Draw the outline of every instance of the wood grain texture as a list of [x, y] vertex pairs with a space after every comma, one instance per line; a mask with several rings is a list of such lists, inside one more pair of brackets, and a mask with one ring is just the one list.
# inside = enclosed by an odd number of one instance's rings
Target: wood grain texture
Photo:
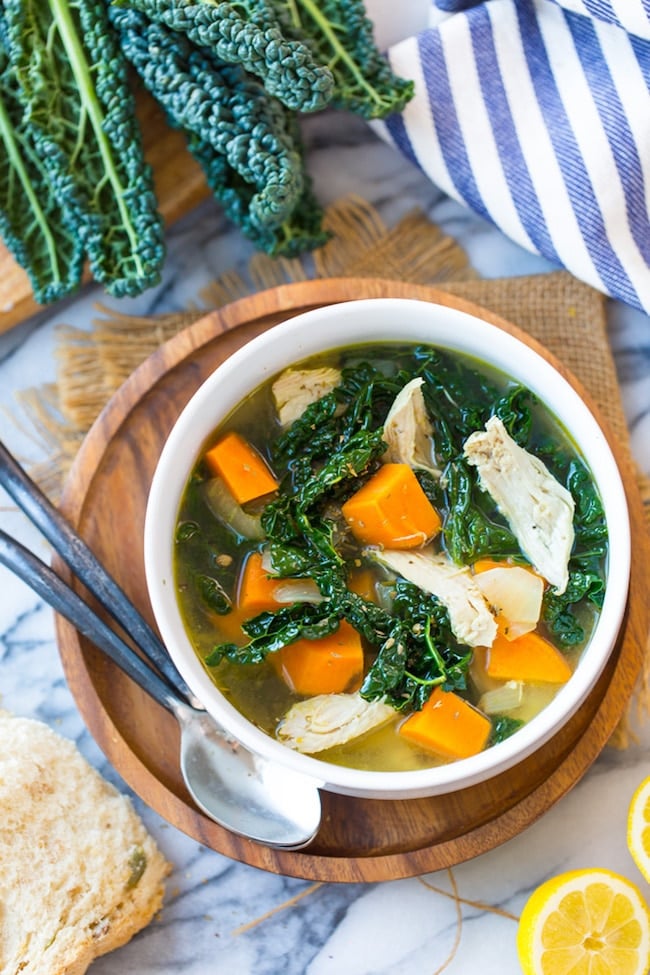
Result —
[[[153, 168], [155, 189], [161, 213], [167, 225], [173, 223], [210, 194], [201, 169], [187, 150], [183, 134], [168, 127], [161, 109], [146, 91], [140, 90], [137, 96], [137, 115], [141, 125], [146, 159]], [[0, 333], [8, 330], [20, 322], [41, 311], [46, 307], [53, 310], [57, 305], [41, 306], [35, 302], [27, 274], [14, 260], [0, 239]], [[86, 271], [84, 281], [90, 281], [90, 274]]]
[[[650, 618], [647, 577], [644, 568], [650, 553], [635, 476], [626, 452], [609, 436], [623, 475], [632, 520], [633, 558], [629, 606], [621, 636], [600, 681], [583, 706], [560, 733], [527, 760], [490, 781], [446, 796], [404, 801], [364, 800], [323, 793], [323, 824], [313, 844], [302, 852], [275, 851], [238, 837], [213, 823], [191, 804], [178, 769], [178, 734], [174, 720], [124, 677], [65, 621], [57, 620], [58, 641], [67, 679], [85, 722], [113, 765], [140, 797], [173, 824], [202, 843], [230, 857], [270, 871], [311, 879], [342, 882], [373, 881], [409, 876], [453, 865], [496, 847], [532, 824], [576, 784], [603, 748], [626, 710], [642, 666]], [[372, 279], [335, 279], [287, 285], [247, 297], [208, 315], [164, 345], [135, 372], [107, 406], [87, 436], [67, 482], [62, 503], [64, 512], [148, 618], [152, 618], [143, 571], [142, 532], [148, 489], [164, 439], [186, 401], [216, 366], [246, 341], [284, 319], [322, 304], [364, 297], [413, 297], [467, 310], [518, 336], [550, 360], [583, 396], [605, 428], [598, 410], [573, 377], [545, 350], [511, 324], [452, 295], [426, 287]]]

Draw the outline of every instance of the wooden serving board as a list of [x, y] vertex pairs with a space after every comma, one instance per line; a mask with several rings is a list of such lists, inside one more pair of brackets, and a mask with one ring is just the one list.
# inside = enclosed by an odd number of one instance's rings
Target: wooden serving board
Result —
[[[159, 106], [146, 91], [140, 90], [137, 99], [137, 114], [142, 130], [145, 155], [153, 169], [155, 189], [160, 211], [166, 223], [171, 224], [208, 196], [210, 192], [201, 169], [187, 150], [183, 134], [169, 127]], [[56, 306], [41, 306], [35, 302], [27, 274], [14, 260], [4, 244], [0, 239], [0, 333], [5, 332], [17, 324], [47, 307], [52, 309]], [[85, 281], [90, 280], [90, 275], [86, 272]]]
[[[273, 872], [324, 881], [373, 881], [403, 877], [451, 866], [482, 853], [515, 836], [544, 813], [578, 781], [603, 748], [626, 709], [642, 665], [650, 618], [646, 567], [649, 553], [642, 509], [631, 465], [613, 437], [608, 437], [624, 476], [632, 522], [633, 557], [629, 607], [619, 641], [595, 690], [565, 728], [527, 760], [493, 780], [449, 795], [417, 800], [365, 800], [323, 793], [323, 825], [309, 849], [292, 852], [273, 850], [234, 835], [211, 821], [194, 807], [184, 787], [178, 765], [178, 733], [174, 718], [156, 705], [64, 620], [56, 620], [59, 646], [68, 682], [85, 722], [110, 761], [136, 793], [168, 821], [207, 846], [230, 857]], [[186, 401], [216, 366], [249, 339], [287, 318], [320, 305], [363, 297], [411, 297], [465, 309], [518, 336], [550, 360], [583, 395], [597, 416], [598, 411], [578, 383], [551, 355], [514, 326], [458, 298], [427, 287], [377, 280], [336, 279], [287, 285], [244, 298], [210, 314], [169, 341], [140, 366], [109, 403], [86, 438], [66, 485], [61, 508], [146, 616], [152, 620], [143, 571], [142, 532], [149, 486], [163, 442]]]

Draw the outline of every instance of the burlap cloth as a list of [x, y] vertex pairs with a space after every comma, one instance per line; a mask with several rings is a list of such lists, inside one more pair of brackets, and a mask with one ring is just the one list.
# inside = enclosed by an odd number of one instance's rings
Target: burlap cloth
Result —
[[[258, 290], [293, 281], [332, 276], [380, 277], [436, 286], [485, 307], [522, 328], [551, 350], [578, 378], [595, 401], [633, 467], [628, 434], [614, 362], [608, 342], [604, 296], [565, 272], [485, 280], [471, 268], [465, 252], [420, 212], [411, 212], [390, 229], [385, 226], [376, 211], [362, 199], [348, 198], [328, 208], [325, 223], [333, 236], [327, 245], [311, 256], [293, 260], [274, 260], [263, 254], [254, 255], [244, 275], [228, 272], [197, 296], [197, 305], [179, 314], [150, 317], [125, 316], [102, 307], [89, 332], [62, 325], [57, 329], [58, 376], [54, 386], [28, 393], [23, 404], [48, 447], [48, 461], [35, 474], [51, 496], [56, 496], [62, 480], [87, 430], [116, 389], [149, 354], [175, 333], [212, 309]], [[650, 531], [650, 482], [639, 474], [638, 479]], [[615, 743], [624, 744], [628, 734], [622, 728]], [[641, 698], [645, 710], [647, 681], [644, 676]]]

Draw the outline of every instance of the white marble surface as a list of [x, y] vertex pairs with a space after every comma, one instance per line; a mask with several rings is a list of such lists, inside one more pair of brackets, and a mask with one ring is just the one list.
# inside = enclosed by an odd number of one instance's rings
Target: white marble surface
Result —
[[[422, 877], [367, 884], [324, 884], [278, 876], [231, 861], [185, 837], [135, 798], [136, 806], [174, 866], [160, 918], [125, 947], [93, 964], [94, 975], [168, 975], [181, 970], [188, 975], [229, 972], [239, 975], [417, 975], [444, 971], [454, 975], [481, 970], [482, 975], [515, 975], [519, 970], [515, 949], [516, 919], [529, 892], [549, 875], [572, 868], [598, 866], [616, 869], [638, 883], [650, 902], [650, 892], [627, 851], [625, 836], [627, 807], [635, 787], [650, 771], [650, 727], [642, 722], [638, 743], [623, 751], [605, 750], [582, 781], [541, 819], [516, 838], [470, 862]], [[503, 236], [450, 201], [356, 119], [328, 114], [310, 120], [305, 129], [311, 169], [322, 201], [327, 203], [349, 193], [358, 193], [376, 205], [389, 225], [417, 204], [466, 248], [474, 265], [487, 277], [549, 271], [546, 263], [522, 251]], [[116, 772], [110, 768], [85, 728], [65, 682], [57, 653], [51, 610], [3, 569], [0, 573], [0, 704], [19, 714], [36, 717], [77, 742], [82, 752], [120, 789], [128, 791]], [[92, 287], [76, 300], [0, 337], [0, 431], [8, 446], [26, 462], [42, 459], [16, 393], [55, 379], [56, 325], [63, 322], [88, 329], [96, 301], [105, 297]], [[140, 299], [120, 303], [128, 311], [178, 310], [195, 296], [200, 285], [236, 264], [243, 265], [250, 251], [237, 232], [226, 226], [217, 206], [209, 202], [169, 232], [169, 255], [163, 284]], [[621, 377], [636, 459], [650, 473], [650, 321], [616, 303], [610, 305], [611, 340]], [[0, 526], [46, 554], [42, 541], [0, 493]]]

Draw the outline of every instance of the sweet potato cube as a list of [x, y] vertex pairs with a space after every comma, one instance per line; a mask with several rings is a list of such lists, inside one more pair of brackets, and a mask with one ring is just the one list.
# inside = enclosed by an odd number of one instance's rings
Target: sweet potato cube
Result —
[[453, 692], [445, 691], [436, 687], [421, 710], [413, 713], [403, 722], [399, 729], [400, 734], [417, 745], [446, 759], [462, 759], [481, 752], [487, 744], [492, 728], [490, 720], [473, 706]]
[[352, 592], [371, 602], [376, 602], [375, 580], [375, 576], [371, 570], [367, 568], [359, 568], [350, 572], [347, 583], [348, 589]]
[[236, 597], [231, 611], [223, 615], [214, 614], [214, 624], [219, 636], [219, 642], [231, 642], [241, 646], [250, 640], [242, 628], [242, 623], [264, 611], [273, 611], [280, 608], [280, 604], [275, 600], [274, 595], [278, 582], [269, 577], [263, 566], [261, 552], [252, 552], [246, 559], [240, 571]]
[[321, 694], [340, 693], [356, 689], [360, 684], [363, 671], [364, 658], [360, 635], [350, 624], [342, 620], [336, 632], [317, 640], [300, 639], [276, 652], [269, 655], [269, 659], [290, 688], [297, 693], [306, 696]]
[[505, 681], [512, 680], [533, 683], [542, 683], [563, 684], [570, 678], [572, 671], [567, 661], [561, 652], [536, 632], [531, 632], [510, 641], [503, 634], [498, 633], [492, 645], [486, 652], [486, 673], [492, 678]]
[[342, 507], [342, 513], [353, 534], [361, 543], [395, 549], [408, 549], [422, 546], [441, 529], [441, 518], [422, 490], [412, 469], [407, 464], [389, 463], [383, 465]]
[[270, 577], [263, 565], [261, 552], [252, 552], [246, 559], [239, 581], [237, 596], [237, 607], [240, 611], [243, 619], [250, 618], [264, 611], [279, 609], [279, 604], [275, 597], [275, 593], [278, 585], [278, 580]]
[[213, 475], [221, 477], [237, 502], [241, 505], [274, 492], [278, 487], [278, 482], [261, 455], [249, 442], [238, 433], [232, 431], [227, 433], [211, 448], [205, 454], [205, 462]]

